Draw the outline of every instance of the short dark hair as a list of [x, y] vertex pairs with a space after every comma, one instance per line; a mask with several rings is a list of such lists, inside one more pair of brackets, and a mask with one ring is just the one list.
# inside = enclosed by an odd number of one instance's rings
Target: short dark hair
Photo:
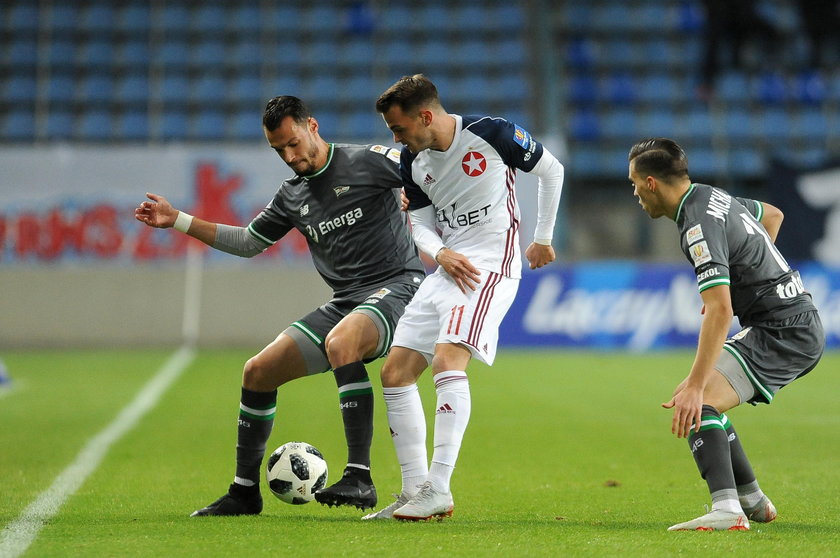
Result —
[[635, 172], [647, 176], [653, 176], [668, 180], [675, 178], [688, 178], [688, 164], [687, 157], [684, 151], [673, 139], [661, 138], [646, 138], [639, 141], [629, 151], [628, 161], [635, 161]]
[[376, 102], [376, 111], [383, 114], [396, 105], [404, 112], [408, 112], [421, 106], [431, 104], [440, 105], [440, 100], [434, 83], [421, 73], [410, 76], [404, 76], [382, 93]]
[[272, 131], [276, 129], [284, 118], [288, 116], [292, 117], [295, 121], [301, 124], [306, 124], [312, 115], [309, 109], [302, 100], [294, 96], [278, 96], [269, 100], [266, 106], [263, 116], [263, 125], [268, 131]]

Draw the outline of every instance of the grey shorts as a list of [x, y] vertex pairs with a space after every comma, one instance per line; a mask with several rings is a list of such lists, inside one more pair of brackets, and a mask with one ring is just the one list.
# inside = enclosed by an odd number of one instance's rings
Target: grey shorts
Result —
[[397, 322], [423, 280], [423, 275], [407, 274], [396, 278], [392, 282], [378, 286], [371, 291], [353, 297], [333, 299], [290, 325], [284, 332], [295, 340], [305, 360], [308, 374], [317, 374], [332, 369], [326, 354], [325, 341], [328, 333], [345, 317], [351, 313], [361, 313], [369, 316], [379, 331], [379, 341], [375, 354], [364, 362], [370, 362], [385, 355], [390, 348]]
[[727, 379], [739, 396], [741, 403], [747, 402], [754, 405], [758, 403], [770, 403], [778, 390], [812, 370], [818, 363], [824, 350], [825, 336], [822, 324], [817, 311], [809, 311], [782, 320], [745, 328], [727, 340], [715, 368]]

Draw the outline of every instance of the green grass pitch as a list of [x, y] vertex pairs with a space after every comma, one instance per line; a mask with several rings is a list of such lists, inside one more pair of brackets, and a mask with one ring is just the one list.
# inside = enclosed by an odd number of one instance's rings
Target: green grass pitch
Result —
[[[456, 506], [453, 518], [431, 523], [361, 522], [356, 509], [285, 505], [264, 490], [265, 508], [262, 516], [243, 518], [188, 518], [190, 513], [221, 495], [232, 478], [241, 368], [250, 350], [204, 350], [135, 427], [113, 445], [100, 465], [44, 526], [24, 556], [406, 556], [715, 556], [837, 556], [840, 548], [840, 404], [840, 353], [828, 353], [815, 371], [779, 393], [771, 406], [741, 407], [728, 412], [743, 441], [762, 486], [779, 509], [779, 519], [768, 525], [754, 523], [751, 532], [667, 533], [667, 526], [702, 514], [709, 497], [684, 441], [670, 435], [670, 412], [659, 408], [690, 367], [693, 354], [687, 351], [644, 354], [544, 351], [501, 351], [494, 368], [471, 364], [472, 416], [452, 483]], [[172, 354], [170, 350], [10, 352], [1, 355], [13, 379], [12, 389], [0, 392], [0, 528], [9, 524], [74, 460], [87, 441], [108, 425]], [[329, 461], [331, 479], [338, 478], [346, 458], [334, 379], [326, 374], [285, 385], [279, 392], [277, 418], [268, 451], [289, 440], [304, 440], [317, 446]], [[377, 400], [372, 470], [383, 505], [399, 487], [399, 472], [387, 426], [376, 364], [369, 367]], [[430, 376], [424, 375], [420, 382], [425, 408], [429, 417], [435, 400]]]

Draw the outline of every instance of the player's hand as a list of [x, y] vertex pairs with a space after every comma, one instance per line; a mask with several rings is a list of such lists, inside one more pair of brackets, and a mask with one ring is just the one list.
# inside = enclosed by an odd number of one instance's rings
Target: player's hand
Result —
[[686, 385], [673, 396], [669, 402], [662, 404], [662, 407], [668, 409], [674, 408], [674, 414], [672, 420], [672, 433], [679, 438], [686, 438], [690, 435], [692, 425], [695, 425], [695, 431], [699, 431], [700, 426], [703, 401], [703, 390], [697, 387]]
[[525, 255], [528, 260], [530, 265], [530, 269], [535, 269], [540, 268], [554, 261], [556, 257], [555, 252], [552, 246], [535, 243], [532, 243], [526, 248]]
[[479, 276], [481, 272], [473, 266], [467, 257], [461, 254], [447, 248], [442, 248], [437, 254], [435, 258], [439, 265], [449, 274], [463, 293], [466, 293], [468, 289], [475, 291], [477, 286], [480, 282]]
[[151, 193], [146, 193], [146, 197], [153, 201], [144, 201], [135, 210], [135, 219], [144, 223], [149, 226], [157, 228], [168, 228], [173, 226], [179, 212], [171, 205], [165, 197]]
[[405, 192], [404, 188], [400, 190], [401, 211], [408, 211], [409, 201], [405, 193]]

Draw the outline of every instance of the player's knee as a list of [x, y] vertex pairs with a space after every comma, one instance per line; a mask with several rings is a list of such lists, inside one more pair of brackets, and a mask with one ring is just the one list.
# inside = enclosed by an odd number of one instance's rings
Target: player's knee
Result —
[[243, 387], [250, 390], [259, 391], [264, 391], [274, 389], [283, 383], [282, 379], [277, 377], [273, 370], [273, 367], [258, 355], [249, 359], [245, 364], [243, 370]]
[[329, 333], [325, 341], [325, 350], [329, 361], [332, 368], [334, 368], [361, 360], [364, 356], [357, 342], [346, 335], [334, 331]]
[[413, 383], [413, 379], [405, 374], [403, 368], [393, 363], [394, 362], [386, 358], [386, 361], [383, 365], [380, 372], [380, 376], [383, 387], [400, 387]]

